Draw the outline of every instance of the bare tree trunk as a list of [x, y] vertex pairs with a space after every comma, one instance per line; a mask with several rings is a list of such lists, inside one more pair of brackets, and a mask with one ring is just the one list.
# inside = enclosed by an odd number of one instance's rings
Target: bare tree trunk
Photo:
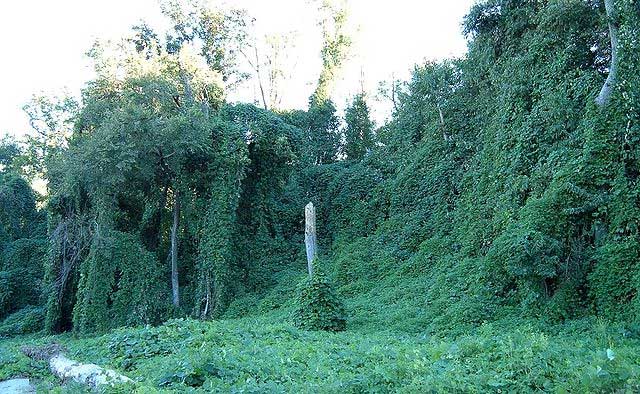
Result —
[[305, 208], [305, 240], [307, 259], [309, 276], [312, 277], [313, 275], [313, 264], [317, 257], [317, 248], [316, 225], [316, 214], [314, 205], [310, 202]]
[[397, 112], [398, 110], [396, 98], [396, 82], [395, 75], [396, 74], [392, 73], [392, 81], [391, 94], [391, 98], [393, 105], [394, 111]]
[[179, 192], [177, 190], [174, 196], [175, 199], [173, 209], [173, 224], [171, 234], [171, 271], [172, 293], [172, 300], [173, 304], [177, 309], [179, 306], [179, 289], [178, 272], [177, 257], [178, 251], [177, 238], [177, 234], [179, 227], [180, 207]]
[[206, 300], [204, 310], [201, 317], [205, 318], [207, 317], [209, 310], [210, 301], [211, 297], [210, 278], [209, 272], [207, 272], [205, 276], [206, 284]]
[[614, 5], [614, 0], [605, 0], [605, 7], [608, 20], [611, 44], [611, 61], [609, 73], [596, 100], [596, 104], [601, 107], [605, 106], [609, 101], [614, 87], [617, 81], [617, 65], [618, 57], [617, 53], [618, 49], [618, 25], [614, 15], [615, 8]]
[[445, 123], [444, 116], [439, 100], [437, 103], [436, 101], [436, 106], [439, 113], [440, 123], [444, 140], [446, 141], [450, 141], [451, 137], [447, 134], [445, 127]]
[[257, 46], [257, 41], [255, 44], [254, 42], [255, 65], [255, 69], [261, 94], [261, 96], [263, 104], [265, 110], [269, 110], [266, 100], [260, 70], [260, 63]]
[[440, 124], [443, 128], [445, 124], [443, 112], [441, 108], [439, 101], [438, 103], [436, 103], [437, 108], [439, 113], [440, 120]]

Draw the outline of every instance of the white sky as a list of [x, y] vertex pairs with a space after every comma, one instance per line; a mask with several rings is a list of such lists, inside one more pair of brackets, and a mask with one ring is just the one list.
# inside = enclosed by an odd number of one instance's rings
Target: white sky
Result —
[[[29, 131], [28, 121], [21, 108], [35, 94], [61, 94], [65, 89], [76, 96], [85, 82], [92, 78], [92, 71], [84, 55], [96, 38], [116, 39], [126, 34], [131, 26], [143, 19], [155, 27], [162, 23], [157, 0], [6, 0], [0, 7], [0, 36], [2, 40], [0, 63], [0, 138], [8, 133], [19, 136]], [[461, 33], [461, 20], [475, 0], [350, 0], [350, 22], [355, 33], [352, 54], [337, 85], [333, 99], [339, 107], [343, 107], [351, 96], [360, 90], [361, 69], [365, 77], [365, 87], [371, 95], [375, 95], [378, 81], [390, 79], [393, 72], [398, 77], [407, 78], [413, 65], [427, 59], [437, 59], [462, 55], [466, 49], [466, 43]], [[257, 27], [261, 33], [297, 32], [297, 47], [290, 57], [295, 72], [285, 91], [283, 105], [288, 108], [304, 108], [316, 82], [320, 67], [320, 37], [312, 5], [306, 0], [226, 0], [230, 5], [247, 9], [256, 19]], [[230, 98], [243, 101], [253, 101], [253, 90], [247, 87]], [[384, 105], [373, 103], [379, 118], [384, 114]]]

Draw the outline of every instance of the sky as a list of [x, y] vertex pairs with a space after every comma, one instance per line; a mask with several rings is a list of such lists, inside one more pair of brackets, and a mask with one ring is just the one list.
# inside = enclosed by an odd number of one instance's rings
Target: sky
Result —
[[[9, 134], [19, 137], [31, 131], [22, 108], [34, 94], [57, 95], [69, 94], [77, 96], [83, 86], [93, 75], [90, 63], [85, 54], [96, 39], [117, 39], [127, 34], [131, 26], [144, 19], [152, 26], [162, 28], [163, 20], [156, 0], [10, 0], [3, 3], [0, 13], [0, 36], [3, 40], [0, 70], [0, 137]], [[375, 101], [378, 82], [394, 77], [408, 79], [413, 66], [427, 60], [435, 60], [464, 55], [466, 42], [461, 32], [462, 19], [475, 0], [349, 0], [349, 27], [354, 40], [350, 55], [332, 97], [339, 108], [344, 107], [350, 98], [359, 92], [362, 80], [379, 123], [387, 115], [388, 103]], [[257, 34], [295, 34], [296, 44], [288, 57], [288, 66], [294, 71], [285, 86], [282, 107], [287, 108], [305, 108], [320, 71], [320, 34], [312, 4], [307, 0], [226, 0], [227, 5], [246, 9], [256, 20]], [[256, 90], [248, 85], [229, 95], [229, 100], [253, 102]]]

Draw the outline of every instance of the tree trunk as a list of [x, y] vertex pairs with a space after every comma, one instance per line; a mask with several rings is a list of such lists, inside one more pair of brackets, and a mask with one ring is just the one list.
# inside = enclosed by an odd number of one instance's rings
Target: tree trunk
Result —
[[392, 79], [391, 94], [391, 98], [393, 106], [394, 112], [398, 112], [398, 108], [396, 98], [396, 82], [395, 75], [396, 74], [392, 73]]
[[205, 304], [204, 309], [201, 314], [201, 318], [205, 319], [208, 315], [210, 306], [211, 296], [210, 275], [208, 271], [207, 271], [205, 275], [206, 288], [205, 293]]
[[265, 94], [261, 77], [260, 67], [260, 63], [257, 46], [257, 41], [254, 45], [255, 61], [256, 61], [255, 65], [255, 69], [257, 76], [260, 91], [263, 104], [265, 110], [269, 109], [266, 101]]
[[105, 385], [114, 386], [120, 383], [128, 383], [133, 381], [127, 377], [116, 372], [116, 371], [100, 367], [94, 364], [85, 364], [67, 358], [63, 353], [64, 349], [59, 343], [52, 343], [44, 346], [22, 346], [20, 349], [23, 354], [31, 359], [38, 361], [48, 361], [51, 371], [55, 375], [65, 383], [71, 380], [87, 385], [96, 391], [100, 391], [99, 386]]
[[313, 275], [313, 266], [314, 262], [317, 258], [317, 248], [316, 225], [316, 214], [314, 205], [310, 202], [305, 208], [305, 240], [307, 259], [309, 276], [312, 277]]
[[177, 190], [174, 196], [175, 199], [173, 209], [173, 224], [171, 234], [171, 271], [172, 293], [172, 299], [174, 307], [179, 308], [179, 288], [178, 273], [177, 256], [178, 252], [177, 235], [179, 227], [180, 208], [179, 193]]
[[435, 103], [438, 110], [443, 137], [444, 141], [450, 141], [452, 137], [448, 135], [445, 128], [445, 124], [444, 115], [439, 101]]
[[440, 123], [440, 124], [443, 128], [445, 125], [444, 117], [443, 112], [441, 108], [439, 101], [436, 105], [439, 113]]
[[609, 29], [611, 44], [611, 61], [609, 74], [598, 96], [595, 101], [598, 106], [603, 107], [609, 102], [612, 92], [617, 80], [618, 42], [618, 25], [614, 15], [615, 13], [614, 0], [605, 0], [605, 7], [608, 20]]
[[127, 377], [118, 373], [114, 370], [102, 368], [94, 364], [84, 364], [67, 358], [62, 354], [58, 354], [51, 358], [49, 361], [51, 371], [60, 379], [64, 382], [71, 380], [87, 385], [94, 389], [104, 385], [114, 386], [120, 383], [132, 383], [133, 381]]

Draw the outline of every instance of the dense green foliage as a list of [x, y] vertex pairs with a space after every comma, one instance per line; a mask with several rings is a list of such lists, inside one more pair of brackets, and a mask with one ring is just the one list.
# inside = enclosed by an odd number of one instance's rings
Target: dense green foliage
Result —
[[293, 321], [296, 326], [302, 329], [332, 331], [336, 332], [345, 330], [346, 326], [346, 320], [344, 308], [341, 302], [338, 298], [332, 286], [322, 272], [315, 272], [313, 276], [306, 278], [298, 284], [297, 304], [294, 312]]
[[42, 307], [26, 306], [5, 318], [0, 325], [0, 337], [10, 337], [18, 335], [29, 334], [35, 333], [41, 331], [44, 325], [44, 311]]
[[[141, 326], [81, 342], [69, 341], [77, 353], [131, 373], [145, 389], [363, 392], [368, 391], [547, 391], [570, 392], [638, 390], [637, 332], [640, 283], [640, 12], [636, 0], [617, 0], [611, 19], [619, 32], [618, 78], [609, 102], [602, 107], [594, 102], [610, 69], [609, 19], [601, 0], [489, 0], [473, 6], [463, 24], [470, 46], [465, 58], [417, 65], [410, 80], [400, 86], [393, 117], [375, 131], [364, 94], [356, 95], [341, 120], [331, 99], [331, 88], [349, 49], [344, 10], [322, 0], [323, 68], [307, 111], [277, 112], [226, 102], [224, 94], [234, 76], [234, 52], [225, 52], [244, 40], [242, 14], [165, 6], [164, 12], [175, 25], [164, 40], [144, 25], [112, 55], [100, 44], [92, 50], [98, 77], [85, 87], [82, 104], [61, 106], [74, 123], [71, 135], [45, 154], [34, 155], [7, 141], [0, 148], [0, 318], [29, 305], [0, 326], [8, 334], [29, 331], [42, 320], [32, 305], [44, 305], [48, 332], [103, 333], [121, 326]], [[305, 279], [303, 208], [310, 200], [317, 208], [321, 275]], [[37, 167], [50, 186], [40, 211], [27, 181]], [[291, 327], [342, 332], [347, 333], [313, 333]], [[212, 323], [174, 318], [223, 319]], [[587, 329], [597, 320], [602, 333]], [[17, 328], [21, 319], [35, 322]]]
[[[119, 329], [107, 335], [83, 340], [74, 340], [68, 337], [57, 337], [68, 349], [71, 357], [117, 369], [136, 380], [135, 387], [121, 387], [111, 392], [167, 393], [231, 392], [313, 392], [332, 393], [391, 392], [412, 393], [435, 392], [636, 392], [640, 387], [640, 365], [637, 358], [638, 341], [637, 332], [632, 332], [594, 320], [577, 321], [559, 330], [544, 330], [529, 322], [523, 322], [516, 328], [488, 324], [471, 333], [452, 339], [380, 331], [364, 335], [360, 332], [333, 333], [301, 331], [286, 324], [246, 319], [230, 321], [202, 322], [190, 320], [172, 320], [161, 326], [132, 329]], [[21, 374], [42, 379], [38, 386], [44, 391], [56, 390], [57, 383], [46, 376], [41, 362], [30, 361], [17, 350], [26, 342], [32, 344], [47, 343], [51, 338], [8, 341], [0, 351], [0, 379]], [[68, 386], [59, 392], [81, 393], [77, 386]]]
[[44, 220], [44, 215], [36, 209], [36, 195], [20, 172], [19, 160], [22, 153], [19, 147], [10, 141], [4, 140], [0, 146], [0, 302], [0, 320], [23, 307], [38, 305], [40, 301], [43, 273], [42, 256], [46, 251]]
[[349, 160], [362, 160], [366, 153], [373, 149], [374, 145], [374, 132], [373, 134], [374, 125], [370, 117], [370, 112], [366, 102], [365, 94], [359, 94], [354, 97], [352, 105], [345, 110], [345, 117], [346, 127], [344, 133], [344, 153]]

